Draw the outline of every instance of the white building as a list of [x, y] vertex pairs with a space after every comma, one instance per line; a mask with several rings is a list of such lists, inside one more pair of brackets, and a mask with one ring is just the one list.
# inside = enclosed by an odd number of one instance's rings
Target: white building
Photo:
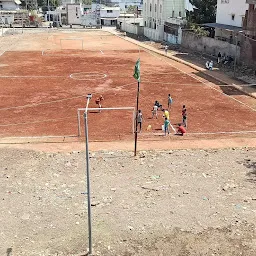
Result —
[[245, 17], [246, 10], [248, 10], [248, 5], [246, 4], [246, 0], [217, 0], [217, 6], [216, 23], [211, 23], [203, 24], [206, 26], [215, 30], [215, 38], [217, 39], [229, 41], [230, 43], [234, 43], [234, 33], [238, 33], [237, 32], [242, 30], [243, 22], [243, 21]]
[[144, 31], [144, 35], [149, 38], [156, 41], [162, 41], [164, 38], [164, 23], [172, 18], [185, 18], [186, 14], [185, 9], [185, 1], [183, 0], [145, 0], [143, 4], [143, 9]]
[[117, 24], [117, 19], [120, 15], [120, 7], [113, 7], [105, 6], [101, 6], [100, 12], [101, 22], [102, 25], [111, 26], [113, 26]]
[[248, 4], [246, 4], [246, 0], [218, 0], [217, 2], [217, 6], [216, 23], [228, 25], [238, 27], [242, 27], [243, 23], [243, 20], [245, 16], [245, 13], [248, 8]]
[[83, 10], [82, 4], [68, 4], [66, 5], [67, 15], [67, 23], [73, 25], [81, 25], [81, 18], [83, 14], [84, 11]]
[[20, 0], [0, 0], [0, 10], [19, 10], [20, 8], [20, 4], [21, 4]]

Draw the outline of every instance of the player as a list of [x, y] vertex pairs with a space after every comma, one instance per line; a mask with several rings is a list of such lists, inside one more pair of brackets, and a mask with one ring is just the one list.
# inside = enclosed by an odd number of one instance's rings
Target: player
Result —
[[154, 105], [158, 107], [159, 110], [159, 107], [162, 111], [162, 105], [156, 100], [154, 104]]
[[172, 99], [170, 94], [168, 94], [168, 110], [172, 109], [171, 108], [172, 102], [173, 104], [173, 99]]
[[186, 130], [180, 123], [176, 134], [179, 135], [183, 136], [186, 132]]
[[167, 132], [169, 135], [170, 131], [169, 129], [170, 121], [166, 118], [165, 117], [164, 123], [164, 127], [165, 137]]
[[137, 120], [139, 127], [139, 132], [141, 132], [142, 128], [143, 115], [142, 114], [141, 110], [139, 110], [138, 113]]
[[166, 109], [161, 110], [164, 112], [163, 115], [163, 117], [168, 119], [169, 121], [170, 118], [169, 113], [170, 112]]
[[157, 116], [158, 108], [156, 105], [154, 105], [152, 111], [152, 120], [154, 117], [155, 116], [157, 120]]
[[165, 51], [166, 56], [168, 52], [168, 45], [165, 45], [165, 49], [164, 47]]
[[187, 106], [183, 105], [182, 112], [182, 120], [183, 126], [187, 128], [187, 112], [186, 107]]
[[[95, 103], [100, 107], [98, 108], [102, 108], [102, 102], [104, 99], [102, 95], [99, 96], [101, 97], [98, 97], [95, 101]], [[101, 112], [101, 110], [98, 111]]]

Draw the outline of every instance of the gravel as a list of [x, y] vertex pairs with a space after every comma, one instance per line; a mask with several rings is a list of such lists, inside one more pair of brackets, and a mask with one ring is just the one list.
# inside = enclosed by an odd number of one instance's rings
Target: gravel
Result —
[[[103, 151], [96, 152], [90, 155], [91, 185], [92, 195], [93, 241], [94, 255], [147, 255], [198, 256], [215, 255], [236, 256], [241, 255], [256, 256], [256, 232], [255, 228], [256, 208], [255, 190], [256, 186], [256, 149], [244, 149], [199, 150], [142, 151], [135, 159], [130, 152], [115, 151], [111, 152]], [[0, 148], [1, 161], [0, 188], [1, 203], [0, 218], [1, 222], [0, 243], [0, 255], [17, 256], [22, 255], [31, 256], [84, 255], [88, 247], [87, 232], [85, 161], [85, 152], [76, 151], [61, 153], [49, 153], [8, 148]]]

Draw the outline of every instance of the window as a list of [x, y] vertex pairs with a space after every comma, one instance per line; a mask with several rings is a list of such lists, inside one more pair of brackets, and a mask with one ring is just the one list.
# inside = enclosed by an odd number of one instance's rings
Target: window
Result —
[[113, 10], [107, 10], [107, 13], [113, 13]]
[[146, 20], [144, 23], [145, 28], [147, 24], [146, 25]]
[[179, 11], [179, 17], [181, 17], [181, 11]]
[[172, 14], [173, 19], [175, 14], [174, 10], [173, 9]]
[[221, 0], [221, 4], [229, 3], [229, 0]]
[[234, 22], [235, 18], [235, 14], [232, 14], [231, 17], [231, 18]]
[[150, 4], [150, 13], [152, 10], [152, 4]]
[[156, 29], [156, 23], [154, 23], [154, 29]]
[[160, 5], [160, 13], [162, 13], [162, 5]]
[[155, 3], [155, 13], [157, 10], [157, 5]]

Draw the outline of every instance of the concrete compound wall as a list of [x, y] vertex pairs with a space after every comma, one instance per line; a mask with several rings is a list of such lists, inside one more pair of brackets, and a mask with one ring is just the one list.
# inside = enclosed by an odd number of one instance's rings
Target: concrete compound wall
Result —
[[243, 42], [242, 40], [241, 51], [241, 62], [242, 62], [247, 65], [253, 67], [255, 70], [256, 66], [256, 41], [253, 40], [249, 38], [244, 38]]
[[144, 36], [145, 36], [150, 39], [154, 41], [163, 41], [164, 39], [164, 27], [162, 26], [158, 26], [158, 29], [153, 29], [145, 27], [144, 28]]
[[168, 42], [168, 43], [175, 44], [181, 44], [182, 40], [182, 30], [180, 27], [178, 30], [178, 35], [171, 34], [164, 32], [164, 40]]
[[229, 55], [233, 57], [237, 54], [237, 59], [239, 62], [240, 56], [240, 47], [232, 44], [212, 38], [208, 37], [199, 36], [189, 31], [183, 31], [182, 34], [182, 40], [181, 45], [186, 48], [194, 50], [198, 52], [200, 52], [208, 54], [217, 56], [218, 52], [219, 52], [223, 55]]
[[143, 36], [144, 34], [144, 27], [128, 23], [121, 23], [121, 29], [122, 31], [126, 31], [126, 32], [140, 36]]

